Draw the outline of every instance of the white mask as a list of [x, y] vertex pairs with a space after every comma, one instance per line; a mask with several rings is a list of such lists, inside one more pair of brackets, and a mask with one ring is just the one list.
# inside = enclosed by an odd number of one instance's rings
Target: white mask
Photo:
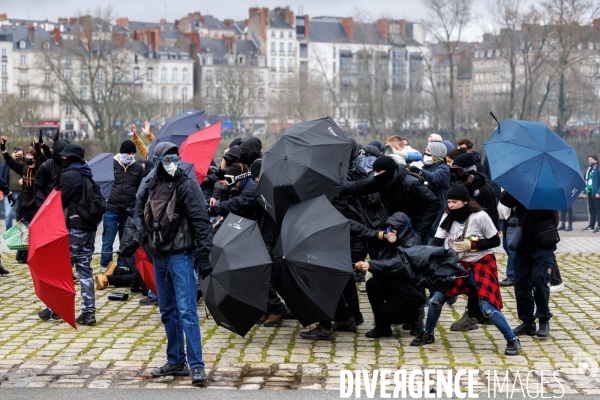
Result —
[[126, 153], [120, 153], [119, 156], [121, 163], [125, 165], [133, 163], [135, 160], [135, 155], [131, 155]]
[[374, 172], [374, 176], [377, 176], [381, 174], [383, 172]]
[[173, 177], [175, 174], [178, 168], [178, 167], [175, 163], [171, 162], [171, 163], [165, 166], [163, 163], [163, 167], [168, 174]]
[[423, 157], [423, 164], [426, 165], [432, 165], [434, 162], [432, 156], [425, 154]]

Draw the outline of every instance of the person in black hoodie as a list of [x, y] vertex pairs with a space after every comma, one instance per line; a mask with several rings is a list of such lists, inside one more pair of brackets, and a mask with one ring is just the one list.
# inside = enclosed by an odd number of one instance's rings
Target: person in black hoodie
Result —
[[362, 195], [379, 192], [382, 203], [390, 215], [396, 212], [404, 212], [414, 223], [413, 228], [421, 239], [426, 237], [437, 217], [438, 209], [440, 204], [434, 193], [425, 186], [418, 178], [407, 172], [405, 167], [397, 164], [390, 156], [381, 156], [373, 163], [374, 177], [352, 182], [347, 182], [341, 194]]
[[59, 154], [65, 147], [69, 143], [64, 140], [58, 140], [54, 142], [52, 150], [52, 157], [40, 165], [34, 180], [34, 187], [35, 201], [39, 208], [53, 189], [57, 188], [62, 172], [62, 160]]
[[240, 159], [241, 163], [245, 164], [250, 166], [256, 159], [262, 158], [262, 143], [259, 138], [253, 137], [243, 141], [239, 146], [241, 154]]
[[[76, 320], [76, 324], [96, 325], [95, 312], [95, 296], [93, 271], [91, 265], [92, 255], [94, 251], [97, 226], [84, 221], [77, 213], [77, 207], [83, 194], [86, 177], [92, 179], [93, 177], [91, 169], [85, 162], [85, 151], [83, 147], [73, 144], [69, 144], [59, 153], [63, 170], [57, 188], [61, 193], [62, 206], [65, 211], [66, 224], [69, 235], [69, 244], [72, 264], [74, 262], [81, 289], [82, 312]], [[41, 319], [47, 320], [54, 317], [51, 309], [46, 309], [37, 314]]]

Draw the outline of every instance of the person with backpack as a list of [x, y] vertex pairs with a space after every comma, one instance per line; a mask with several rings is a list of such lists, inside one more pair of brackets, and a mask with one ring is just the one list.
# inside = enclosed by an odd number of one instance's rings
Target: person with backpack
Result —
[[[154, 175], [143, 187], [139, 197], [139, 213], [141, 224], [132, 241], [121, 249], [121, 256], [125, 258], [132, 257], [137, 249], [147, 241], [149, 248], [148, 256], [153, 257], [159, 307], [167, 338], [167, 364], [152, 371], [152, 377], [169, 376], [186, 376], [191, 374], [192, 384], [200, 384], [206, 380], [202, 355], [201, 337], [197, 309], [197, 301], [196, 270], [204, 280], [212, 271], [209, 257], [212, 249], [212, 229], [206, 209], [206, 204], [199, 186], [177, 167], [181, 161], [178, 146], [169, 142], [162, 142], [155, 147], [153, 160], [155, 167]], [[185, 349], [183, 338], [185, 333], [186, 340]]]
[[[57, 190], [61, 191], [61, 198], [66, 220], [66, 224], [69, 236], [69, 243], [71, 260], [75, 265], [81, 289], [81, 314], [76, 318], [76, 323], [91, 326], [96, 324], [95, 311], [95, 295], [93, 271], [91, 266], [92, 254], [95, 248], [95, 240], [97, 227], [106, 211], [106, 203], [97, 184], [93, 180], [92, 170], [85, 162], [85, 149], [77, 144], [67, 144], [60, 153], [63, 172], [60, 178]], [[37, 314], [42, 320], [57, 319], [52, 311], [48, 308]]]

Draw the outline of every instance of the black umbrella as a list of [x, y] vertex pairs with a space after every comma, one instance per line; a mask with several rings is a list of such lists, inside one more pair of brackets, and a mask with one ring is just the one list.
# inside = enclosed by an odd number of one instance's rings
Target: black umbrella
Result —
[[233, 214], [229, 214], [214, 237], [213, 246], [210, 257], [214, 270], [210, 276], [202, 281], [201, 285], [206, 304], [217, 324], [244, 337], [266, 311], [272, 262], [256, 222]]
[[350, 222], [332, 206], [326, 197], [322, 196], [290, 206], [282, 222], [281, 234], [274, 251], [274, 257], [278, 291], [304, 327], [318, 321], [333, 319], [335, 310], [345, 286], [352, 275], [353, 270], [350, 253]]
[[300, 123], [290, 127], [276, 143], [263, 155], [263, 159], [259, 183], [256, 193], [258, 200], [268, 213], [276, 220], [280, 220], [289, 205], [314, 198], [324, 194], [331, 199], [343, 189], [353, 143], [330, 117], [322, 119]]
[[188, 110], [168, 120], [157, 133], [154, 140], [148, 150], [148, 159], [152, 160], [154, 149], [160, 142], [170, 142], [175, 144], [180, 147], [187, 137], [194, 133], [195, 133], [204, 128], [204, 124], [203, 117], [204, 111], [196, 110]]
[[102, 153], [89, 160], [88, 165], [92, 171], [94, 181], [98, 184], [102, 192], [103, 197], [108, 201], [114, 182], [114, 153]]

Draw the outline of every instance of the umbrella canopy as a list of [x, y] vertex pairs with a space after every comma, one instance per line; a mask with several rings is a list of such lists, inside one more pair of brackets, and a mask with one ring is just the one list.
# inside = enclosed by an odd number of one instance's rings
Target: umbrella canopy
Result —
[[148, 159], [152, 160], [154, 152], [154, 148], [161, 142], [171, 142], [179, 146], [192, 134], [201, 130], [204, 125], [202, 116], [205, 111], [195, 110], [188, 110], [168, 120], [157, 133], [154, 140], [148, 150]]
[[492, 180], [503, 188], [528, 209], [568, 210], [581, 191], [585, 188], [585, 184], [575, 150], [543, 123], [538, 122], [504, 119], [498, 128], [484, 145], [490, 165]]
[[55, 313], [76, 329], [75, 314], [75, 290], [73, 281], [72, 268], [69, 246], [69, 237], [65, 221], [60, 192], [53, 190], [44, 202], [29, 225], [29, 243], [28, 262], [36, 293], [40, 300]]
[[149, 258], [144, 248], [138, 248], [135, 253], [135, 261], [136, 267], [141, 276], [144, 283], [155, 295], [157, 295], [156, 282], [154, 272], [154, 267], [153, 263]]
[[274, 250], [277, 289], [303, 326], [322, 320], [332, 320], [344, 288], [353, 273], [350, 251], [350, 222], [332, 206], [326, 197], [322, 196], [290, 206], [282, 222], [281, 234]]
[[281, 219], [289, 205], [314, 198], [324, 194], [331, 199], [343, 189], [352, 148], [352, 142], [330, 117], [302, 123], [291, 126], [276, 143], [264, 154], [259, 182], [256, 195], [260, 203], [275, 220]]
[[272, 262], [256, 222], [230, 213], [214, 237], [214, 244], [210, 258], [214, 269], [211, 275], [202, 281], [202, 289], [206, 304], [217, 324], [244, 337], [267, 310], [267, 304]]
[[102, 192], [103, 197], [108, 201], [114, 182], [114, 153], [101, 153], [88, 161], [88, 165], [91, 169], [93, 174], [94, 180], [99, 186]]
[[202, 182], [207, 174], [209, 167], [221, 138], [221, 120], [219, 122], [201, 130], [189, 136], [183, 143], [180, 148], [180, 155], [184, 161], [194, 164], [194, 168], [197, 176], [198, 182]]

